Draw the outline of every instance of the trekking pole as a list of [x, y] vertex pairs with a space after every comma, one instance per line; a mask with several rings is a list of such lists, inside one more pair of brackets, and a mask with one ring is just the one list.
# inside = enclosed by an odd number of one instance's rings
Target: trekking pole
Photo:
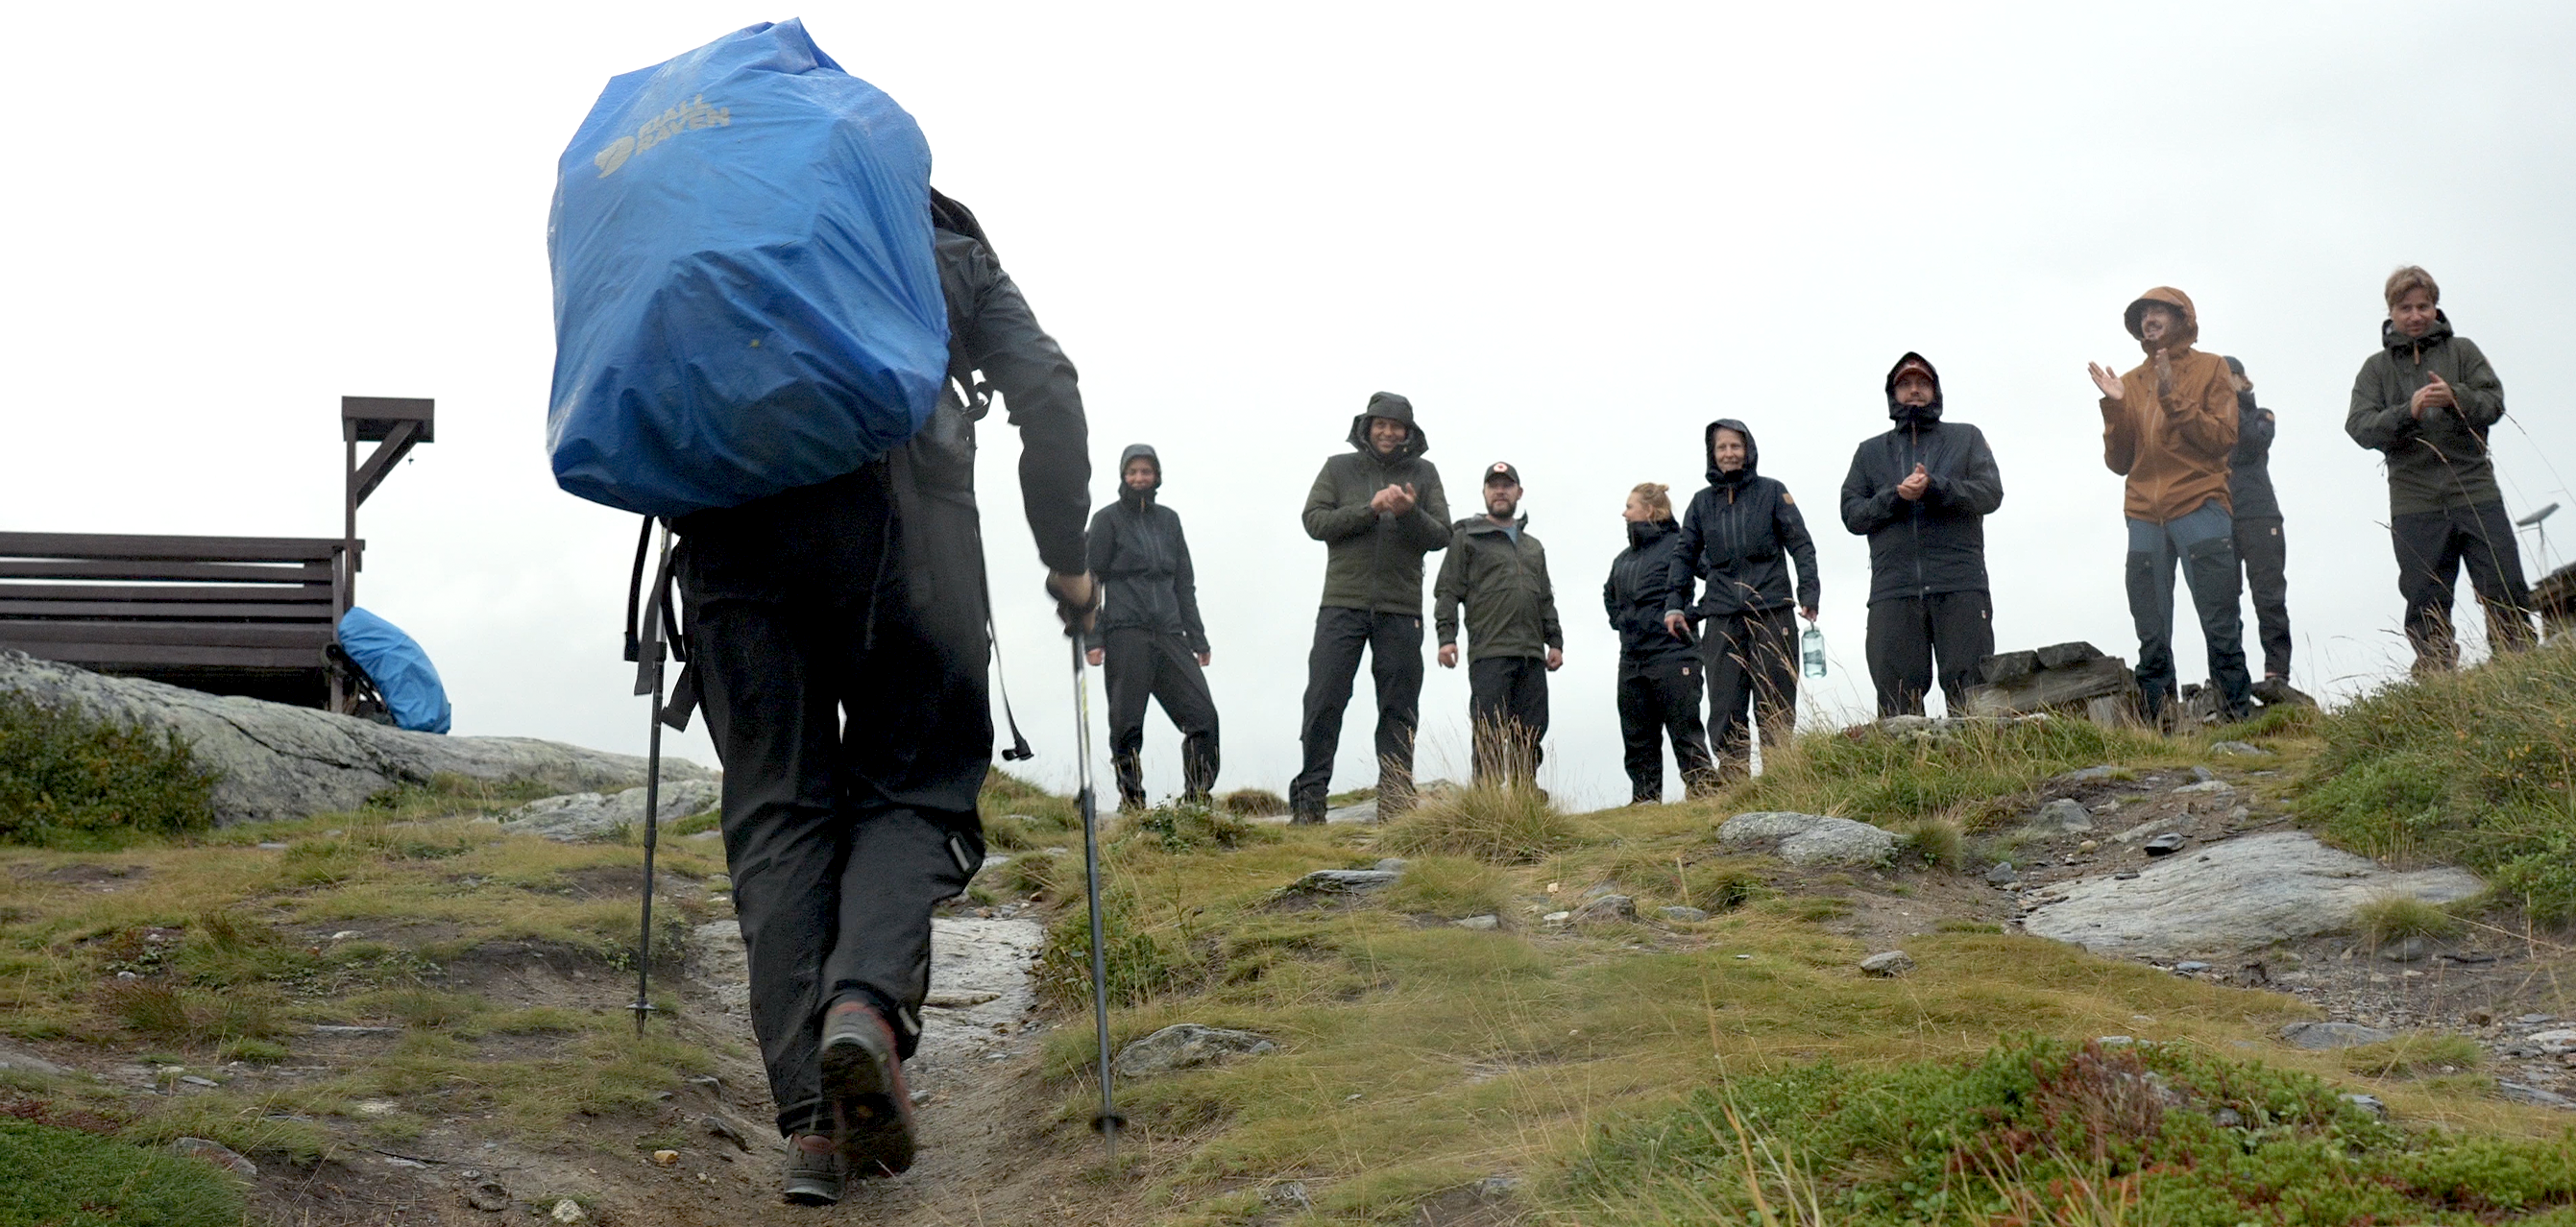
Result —
[[652, 695], [648, 744], [648, 776], [645, 788], [643, 883], [638, 955], [638, 992], [631, 1009], [639, 1038], [644, 1034], [647, 1016], [655, 1010], [649, 999], [649, 978], [652, 946], [651, 927], [658, 820], [659, 772], [662, 740], [667, 617], [665, 596], [669, 571], [670, 533], [666, 524], [660, 528], [654, 586], [643, 607], [643, 625], [636, 695]]
[[1106, 996], [1107, 989], [1099, 846], [1096, 827], [1096, 804], [1093, 786], [1085, 650], [1081, 634], [1070, 634], [1076, 695], [1079, 794], [1078, 803], [1084, 831], [1089, 917], [1091, 980], [1098, 1051], [1101, 1106], [1092, 1126], [1105, 1137], [1108, 1160], [1114, 1167], [1117, 1135], [1125, 1122], [1114, 1110], [1112, 1094], [1112, 1060]]

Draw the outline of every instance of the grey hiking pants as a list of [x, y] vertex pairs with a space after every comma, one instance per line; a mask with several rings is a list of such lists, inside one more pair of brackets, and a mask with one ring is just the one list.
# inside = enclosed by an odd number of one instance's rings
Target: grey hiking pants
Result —
[[2178, 563], [2197, 611], [2212, 677], [2220, 692], [2222, 718], [2239, 719], [2250, 709], [2252, 682], [2247, 666], [2240, 609], [2241, 578], [2234, 548], [2232, 516], [2215, 497], [2194, 511], [2163, 524], [2127, 519], [2129, 542], [2126, 570], [2128, 598], [2140, 645], [2136, 674], [2141, 712], [2152, 722], [2177, 695], [2177, 677], [2172, 647], [2175, 571]]

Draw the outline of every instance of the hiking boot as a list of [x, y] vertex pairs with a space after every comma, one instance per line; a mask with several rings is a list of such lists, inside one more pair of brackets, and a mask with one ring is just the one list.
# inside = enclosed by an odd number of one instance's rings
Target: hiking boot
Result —
[[914, 1163], [916, 1147], [910, 1100], [902, 1077], [897, 1040], [891, 1024], [872, 1004], [845, 1000], [831, 1008], [824, 1021], [819, 1066], [824, 1095], [831, 1105], [836, 1139], [849, 1173], [863, 1179], [902, 1173]]
[[1290, 819], [1291, 825], [1322, 825], [1327, 821], [1324, 812], [1320, 810], [1298, 810], [1292, 812]]
[[810, 1150], [804, 1144], [812, 1134], [793, 1139], [789, 1149], [782, 1197], [789, 1205], [828, 1206], [836, 1204], [843, 1194], [845, 1165], [838, 1149]]

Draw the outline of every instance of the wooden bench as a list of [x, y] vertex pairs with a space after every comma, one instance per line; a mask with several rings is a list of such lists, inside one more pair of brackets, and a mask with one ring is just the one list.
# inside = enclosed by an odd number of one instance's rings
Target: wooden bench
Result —
[[[340, 417], [346, 449], [343, 538], [329, 539], [0, 532], [0, 647], [109, 674], [147, 678], [196, 689], [349, 712], [364, 679], [337, 646], [336, 626], [352, 603], [364, 547], [356, 532], [357, 509], [414, 446], [434, 439], [434, 402], [426, 399], [343, 397]], [[358, 444], [378, 444], [361, 463]]]

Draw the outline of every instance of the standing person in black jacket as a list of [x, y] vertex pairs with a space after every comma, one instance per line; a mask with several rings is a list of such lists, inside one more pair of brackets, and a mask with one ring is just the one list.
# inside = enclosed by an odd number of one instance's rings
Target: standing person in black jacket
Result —
[[2252, 692], [2266, 704], [2306, 698], [2288, 688], [2292, 642], [2286, 599], [2284, 518], [2268, 473], [2268, 456], [2276, 428], [2274, 412], [2258, 407], [2251, 380], [2237, 357], [2223, 358], [2230, 370], [2238, 404], [2238, 435], [2231, 459], [2230, 500], [2234, 515], [2233, 539], [2254, 608], [2265, 673]]
[[1966, 714], [1966, 689], [1975, 682], [1978, 663], [1994, 651], [1990, 600], [1981, 520], [1998, 509], [2004, 495], [1993, 453], [1976, 426], [1942, 421], [1943, 399], [1937, 371], [1920, 354], [1907, 352], [1888, 373], [1884, 388], [1894, 429], [1859, 444], [1841, 492], [1841, 515], [1849, 532], [1870, 538], [1872, 573], [1866, 653], [1881, 717], [1920, 713], [1937, 674], [1950, 716]]
[[1088, 644], [1087, 661], [1106, 670], [1112, 760], [1123, 811], [1146, 806], [1140, 762], [1147, 697], [1159, 700], [1168, 718], [1183, 734], [1184, 801], [1207, 804], [1219, 767], [1218, 716], [1202, 669], [1213, 659], [1196, 602], [1194, 569], [1178, 515], [1157, 501], [1162, 477], [1158, 456], [1150, 446], [1136, 443], [1122, 452], [1117, 502], [1094, 515], [1088, 539], [1089, 570], [1104, 589], [1104, 608]]
[[[1686, 514], [1668, 574], [1669, 604], [1664, 619], [1668, 632], [1682, 636], [1691, 622], [1700, 622], [1700, 651], [1710, 693], [1709, 734], [1722, 771], [1749, 768], [1748, 707], [1758, 722], [1763, 746], [1777, 746], [1794, 727], [1798, 650], [1789, 565], [1794, 560], [1797, 582], [1794, 608], [1812, 623], [1819, 613], [1820, 583], [1811, 539], [1790, 493], [1780, 481], [1758, 476], [1758, 449], [1744, 423], [1721, 418], [1704, 431], [1709, 485], [1695, 496]], [[1707, 588], [1695, 607], [1689, 605], [1697, 582], [1704, 577]]]
[[[963, 891], [985, 855], [976, 801], [992, 760], [984, 572], [973, 487], [974, 424], [990, 403], [957, 380], [913, 440], [856, 472], [733, 507], [681, 516], [676, 566], [692, 651], [678, 694], [697, 694], [724, 769], [721, 829], [748, 959], [751, 1012], [782, 1134], [791, 1138], [784, 1197], [805, 1205], [837, 1202], [845, 1179], [900, 1173], [915, 1160], [912, 1108], [899, 1065], [917, 1048], [929, 978], [932, 905]], [[933, 192], [933, 239], [949, 316], [952, 377], [983, 372], [1022, 434], [1021, 486], [1028, 521], [1069, 631], [1086, 621], [1096, 596], [1082, 549], [1090, 463], [1075, 370], [995, 259], [971, 213]]]
[[1632, 783], [1632, 804], [1659, 804], [1663, 795], [1662, 740], [1669, 735], [1687, 794], [1695, 796], [1715, 788], [1717, 781], [1700, 715], [1701, 669], [1695, 647], [1664, 626], [1672, 560], [1679, 533], [1665, 484], [1648, 482], [1632, 488], [1622, 509], [1630, 544], [1614, 561], [1603, 589], [1606, 615], [1622, 641], [1616, 688], [1627, 772]]

